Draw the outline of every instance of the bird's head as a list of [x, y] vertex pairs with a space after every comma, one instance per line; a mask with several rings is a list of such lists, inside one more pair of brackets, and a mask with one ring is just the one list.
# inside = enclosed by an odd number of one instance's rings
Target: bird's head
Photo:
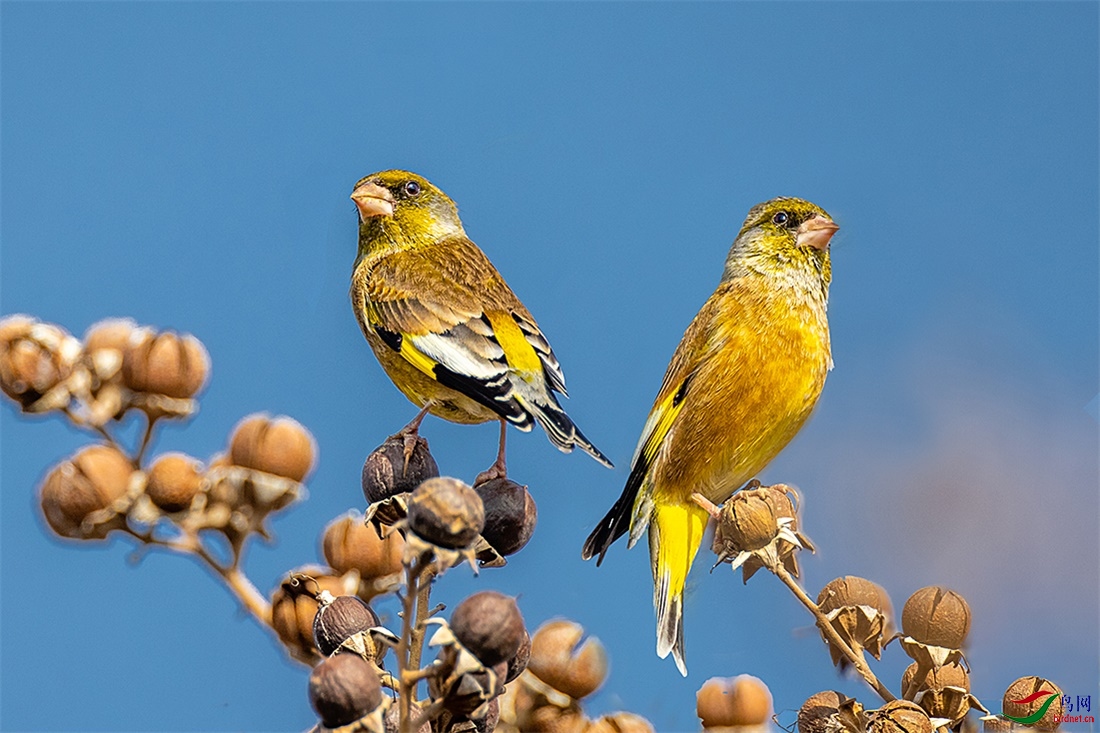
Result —
[[419, 175], [404, 170], [389, 170], [367, 176], [358, 181], [351, 195], [359, 213], [360, 241], [387, 240], [402, 246], [414, 246], [433, 243], [445, 238], [464, 234], [455, 203], [434, 185]]
[[831, 278], [829, 251], [830, 240], [839, 227], [823, 209], [812, 203], [798, 198], [778, 197], [757, 205], [751, 209], [729, 253], [726, 263], [724, 279], [754, 273], [776, 275], [785, 280], [815, 280], [826, 289]]

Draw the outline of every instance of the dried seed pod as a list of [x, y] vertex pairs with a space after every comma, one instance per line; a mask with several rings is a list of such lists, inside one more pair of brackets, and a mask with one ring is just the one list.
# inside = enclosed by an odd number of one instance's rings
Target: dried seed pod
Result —
[[925, 711], [917, 704], [905, 700], [896, 700], [886, 703], [882, 708], [867, 712], [867, 733], [933, 733], [934, 728], [932, 722]]
[[378, 617], [365, 601], [353, 595], [336, 596], [330, 603], [321, 603], [314, 618], [312, 629], [314, 643], [322, 655], [327, 656], [332, 654], [348, 639], [354, 635], [380, 625]]
[[584, 733], [654, 733], [654, 729], [651, 723], [643, 717], [627, 712], [614, 712], [593, 721], [588, 722]]
[[322, 591], [327, 591], [334, 596], [341, 596], [355, 592], [354, 583], [350, 583], [344, 578], [333, 575], [329, 569], [313, 566], [305, 566], [290, 573], [273, 592], [271, 598], [271, 625], [290, 654], [296, 659], [312, 665], [320, 655], [313, 640], [313, 625], [319, 605], [316, 596]]
[[457, 479], [444, 477], [426, 480], [410, 494], [407, 507], [409, 528], [425, 541], [450, 549], [460, 549], [468, 547], [476, 540], [484, 525], [485, 515], [481, 500], [473, 489]]
[[751, 552], [765, 547], [777, 537], [778, 531], [777, 517], [773, 504], [765, 493], [758, 490], [743, 490], [734, 494], [722, 507], [715, 533], [713, 550], [721, 557], [734, 556], [742, 552]]
[[309, 679], [309, 696], [311, 705], [326, 727], [333, 728], [350, 724], [376, 709], [382, 703], [382, 692], [378, 675], [371, 665], [356, 654], [338, 654], [324, 660], [313, 669]]
[[525, 546], [533, 534], [537, 523], [537, 508], [533, 499], [526, 487], [506, 478], [496, 478], [474, 486], [474, 489], [482, 500], [485, 512], [485, 523], [482, 535], [489, 544], [502, 556], [508, 556], [516, 553]]
[[53, 324], [43, 323], [24, 315], [12, 315], [0, 320], [0, 389], [19, 404], [25, 412], [36, 412], [64, 407], [69, 403], [69, 393], [62, 383], [70, 377], [81, 353], [81, 344], [63, 329]]
[[245, 418], [234, 428], [230, 441], [229, 455], [233, 464], [287, 478], [299, 482], [303, 481], [313, 468], [316, 451], [315, 442], [310, 432], [294, 419], [284, 416], [272, 417], [258, 412]]
[[146, 493], [155, 505], [166, 512], [177, 512], [189, 508], [195, 496], [200, 492], [203, 480], [201, 462], [183, 453], [174, 452], [161, 455], [152, 464], [147, 474]]
[[[894, 635], [891, 625], [892, 607], [886, 591], [878, 585], [866, 579], [854, 576], [846, 576], [829, 582], [820, 592], [817, 601], [819, 608], [829, 619], [833, 627], [844, 640], [870, 652], [876, 659], [881, 657], [882, 649], [887, 639]], [[829, 646], [833, 664], [845, 668], [849, 661], [822, 631], [822, 637]]]
[[326, 527], [322, 540], [322, 549], [326, 562], [340, 574], [355, 570], [363, 579], [368, 581], [389, 576], [401, 572], [404, 541], [399, 532], [392, 532], [384, 539], [380, 538], [377, 531], [364, 523], [363, 517], [357, 513], [349, 513], [337, 518]]
[[525, 627], [523, 634], [523, 638], [519, 647], [514, 656], [508, 661], [506, 673], [504, 677], [504, 682], [507, 683], [511, 682], [520, 676], [527, 668], [531, 654], [531, 638]]
[[137, 392], [158, 394], [177, 399], [193, 398], [204, 387], [210, 372], [210, 360], [204, 345], [191, 334], [178, 334], [168, 331], [157, 334], [152, 329], [146, 328], [131, 332], [123, 358], [123, 380], [128, 387]]
[[902, 626], [904, 634], [925, 645], [954, 649], [961, 649], [969, 632], [971, 619], [970, 609], [964, 598], [957, 593], [942, 587], [930, 586], [917, 591], [906, 601], [902, 614]]
[[513, 658], [521, 647], [525, 631], [524, 621], [513, 598], [494, 591], [481, 591], [468, 597], [457, 606], [452, 614], [450, 625], [456, 639], [484, 665], [490, 667]]
[[399, 434], [390, 437], [380, 446], [369, 454], [364, 464], [362, 472], [362, 488], [368, 503], [378, 502], [398, 494], [411, 492], [424, 481], [440, 476], [438, 467], [429, 450], [428, 442], [420, 436], [416, 436], [410, 452], [406, 453], [405, 438]]
[[772, 714], [772, 696], [766, 685], [758, 678], [748, 675], [741, 675], [736, 677], [728, 678], [713, 677], [706, 681], [697, 692], [697, 713], [704, 729], [738, 726], [756, 726], [764, 724]]
[[47, 476], [40, 490], [40, 502], [47, 523], [59, 536], [77, 539], [103, 538], [106, 532], [87, 525], [87, 520], [97, 512], [105, 510], [128, 493], [133, 466], [129, 459], [114, 447], [94, 444], [83, 449], [69, 459], [57, 465]]
[[1041, 730], [1055, 730], [1059, 725], [1059, 721], [1063, 714], [1062, 689], [1049, 680], [1035, 676], [1020, 677], [1010, 685], [1004, 694], [1002, 702], [1002, 710], [1005, 717]]
[[933, 718], [941, 718], [957, 722], [963, 719], [972, 707], [985, 711], [978, 700], [970, 694], [970, 682], [968, 674], [962, 666], [954, 663], [929, 670], [919, 682], [914, 679], [921, 670], [919, 663], [913, 663], [905, 671], [902, 678], [902, 690], [907, 691], [914, 690], [913, 699]]
[[838, 692], [829, 690], [820, 692], [813, 695], [805, 701], [798, 712], [797, 725], [799, 733], [863, 733], [854, 726], [847, 725], [844, 717], [841, 712], [841, 706], [849, 699]]
[[606, 679], [609, 666], [607, 654], [603, 644], [595, 637], [589, 637], [581, 644], [585, 631], [580, 625], [566, 619], [556, 619], [543, 624], [532, 637], [530, 658], [528, 670], [546, 684], [576, 700], [586, 697], [596, 691]]
[[1013, 722], [1001, 717], [991, 715], [982, 718], [983, 728], [984, 733], [1010, 733], [1014, 728]]
[[[970, 691], [969, 675], [961, 665], [953, 663], [928, 671], [923, 680], [918, 683], [916, 689], [921, 690], [943, 689], [945, 687], [955, 687]], [[913, 680], [919, 669], [919, 664], [913, 663], [904, 671], [902, 679], [902, 689], [907, 689], [913, 684]]]

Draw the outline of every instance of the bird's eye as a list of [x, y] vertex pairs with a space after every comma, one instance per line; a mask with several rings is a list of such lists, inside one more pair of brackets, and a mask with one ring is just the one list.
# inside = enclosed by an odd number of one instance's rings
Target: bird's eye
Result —
[[772, 221], [776, 224], [782, 226], [786, 225], [790, 219], [790, 215], [784, 211], [780, 211], [773, 216]]
[[413, 181], [409, 181], [404, 184], [403, 189], [404, 193], [409, 196], [414, 196], [418, 195], [421, 191], [421, 187], [417, 182]]

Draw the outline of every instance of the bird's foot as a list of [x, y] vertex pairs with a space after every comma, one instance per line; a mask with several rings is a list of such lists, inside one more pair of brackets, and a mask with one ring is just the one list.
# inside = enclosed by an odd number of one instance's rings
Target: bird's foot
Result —
[[403, 443], [404, 468], [407, 470], [409, 462], [414, 452], [420, 438], [418, 432], [421, 424], [432, 407], [432, 402], [422, 408], [413, 420], [396, 433], [389, 438], [392, 439], [401, 438]]
[[478, 474], [475, 478], [473, 486], [476, 487], [495, 479], [501, 479], [506, 478], [506, 466], [503, 460], [498, 460], [488, 469]]

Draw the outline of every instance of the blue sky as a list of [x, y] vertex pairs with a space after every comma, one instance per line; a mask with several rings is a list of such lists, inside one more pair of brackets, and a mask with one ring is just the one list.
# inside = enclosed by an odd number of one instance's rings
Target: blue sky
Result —
[[[265, 592], [290, 568], [318, 560], [317, 533], [332, 517], [363, 503], [358, 476], [366, 453], [415, 414], [368, 353], [346, 299], [357, 228], [350, 187], [366, 173], [397, 166], [423, 173], [458, 202], [466, 227], [535, 315], [560, 356], [570, 387], [569, 414], [619, 467], [612, 473], [582, 455], [561, 456], [540, 434], [512, 435], [508, 468], [537, 498], [541, 523], [530, 545], [501, 571], [447, 573], [434, 596], [451, 604], [480, 587], [515, 593], [531, 627], [558, 614], [578, 620], [608, 645], [613, 673], [589, 710], [630, 709], [668, 731], [694, 729], [694, 692], [709, 676], [754, 673], [770, 685], [783, 723], [809, 694], [832, 687], [875, 703], [859, 682], [837, 678], [807, 614], [774, 578], [759, 574], [747, 585], [700, 554], [686, 601], [687, 681], [655, 654], [647, 553], [615, 546], [600, 569], [579, 559], [582, 540], [621, 490], [635, 442], [678, 337], [717, 282], [726, 251], [750, 205], [780, 194], [807, 197], [838, 220], [830, 317], [835, 363], [815, 418], [760, 478], [799, 485], [804, 494], [804, 529], [821, 550], [802, 564], [811, 594], [837, 575], [861, 574], [886, 586], [898, 608], [917, 587], [944, 583], [970, 599], [974, 620], [968, 653], [975, 693], [993, 707], [1015, 677], [1047, 675], [1073, 695], [1097, 690], [1098, 424], [1098, 9], [1095, 3], [518, 3], [4, 3], [0, 9], [0, 312], [28, 312], [80, 334], [99, 318], [116, 315], [197, 334], [212, 353], [213, 380], [192, 423], [163, 431], [155, 450], [215, 454], [240, 416], [261, 410], [292, 415], [315, 433], [321, 453], [308, 500], [278, 518], [274, 546], [254, 548], [246, 569]], [[122, 541], [86, 550], [52, 540], [41, 528], [33, 492], [47, 468], [88, 441], [57, 419], [23, 420], [7, 405], [0, 414], [0, 727], [6, 730], [301, 730], [312, 724], [305, 675], [196, 564], [158, 553], [131, 567]], [[494, 458], [496, 429], [428, 421], [423, 429], [444, 472], [470, 479]], [[894, 646], [875, 669], [895, 689], [906, 660]]]

